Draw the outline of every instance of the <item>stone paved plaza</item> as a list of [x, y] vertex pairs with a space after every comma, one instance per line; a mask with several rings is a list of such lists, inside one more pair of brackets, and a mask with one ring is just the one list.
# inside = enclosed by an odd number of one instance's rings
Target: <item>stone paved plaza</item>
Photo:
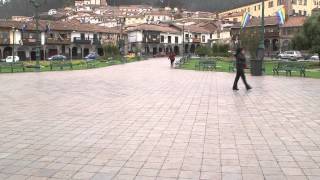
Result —
[[176, 179], [211, 180], [307, 180], [320, 180], [320, 80], [303, 78], [271, 77], [247, 77], [254, 88], [251, 92], [245, 91], [241, 81], [239, 93], [231, 90], [234, 73], [200, 72], [170, 69], [168, 59], [157, 59], [152, 60], [83, 71], [4, 74], [0, 74], [0, 179], [83, 179], [106, 180], [110, 179], [133, 180], [172, 180]]

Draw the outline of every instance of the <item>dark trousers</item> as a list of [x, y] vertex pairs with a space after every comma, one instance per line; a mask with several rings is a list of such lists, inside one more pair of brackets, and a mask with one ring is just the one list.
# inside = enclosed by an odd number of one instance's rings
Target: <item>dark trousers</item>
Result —
[[241, 77], [246, 87], [247, 88], [248, 88], [251, 86], [247, 83], [245, 73], [243, 69], [237, 69], [237, 71], [234, 83], [233, 88], [238, 88], [238, 82], [240, 78]]
[[172, 68], [174, 65], [174, 61], [176, 60], [170, 60], [171, 66]]

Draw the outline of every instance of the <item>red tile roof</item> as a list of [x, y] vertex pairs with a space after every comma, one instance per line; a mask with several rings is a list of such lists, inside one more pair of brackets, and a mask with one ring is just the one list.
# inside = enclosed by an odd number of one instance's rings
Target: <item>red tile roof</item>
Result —
[[299, 27], [303, 26], [304, 22], [306, 21], [307, 17], [303, 16], [291, 16], [293, 17], [289, 17], [287, 21], [286, 21], [284, 25], [280, 26], [283, 27]]
[[[74, 21], [67, 21], [69, 22], [61, 21], [48, 21], [40, 20], [39, 23], [40, 27], [39, 28], [40, 30], [44, 30], [49, 23], [51, 30], [60, 31], [72, 31], [91, 32], [112, 33], [118, 33], [120, 32], [119, 28], [113, 28], [105, 27], [89, 24], [81, 24]], [[24, 22], [14, 21], [10, 21], [0, 20], [0, 27], [3, 28], [11, 28], [13, 27], [20, 30], [24, 24], [28, 25], [26, 30], [36, 30], [36, 25], [35, 21]]]

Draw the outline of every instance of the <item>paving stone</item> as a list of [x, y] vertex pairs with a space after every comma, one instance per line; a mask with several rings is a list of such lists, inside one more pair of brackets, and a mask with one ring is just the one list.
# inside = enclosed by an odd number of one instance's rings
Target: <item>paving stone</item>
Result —
[[184, 71], [169, 68], [166, 57], [121, 65], [84, 71], [2, 74], [0, 80], [0, 112], [1, 116], [0, 131], [0, 179], [70, 179], [74, 178], [103, 180], [114, 179], [176, 179], [190, 179], [194, 180], [205, 179], [239, 179], [292, 180], [301, 179], [320, 180], [320, 153], [318, 128], [320, 128], [320, 88], [318, 79], [291, 77], [275, 77], [271, 76], [253, 77], [248, 74], [248, 80], [255, 89], [247, 91], [240, 85], [240, 91], [235, 92], [230, 89], [234, 78], [234, 73]]

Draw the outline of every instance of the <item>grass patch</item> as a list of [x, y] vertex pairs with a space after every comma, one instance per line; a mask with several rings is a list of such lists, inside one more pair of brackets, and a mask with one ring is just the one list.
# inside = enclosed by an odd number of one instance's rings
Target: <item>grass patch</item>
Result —
[[[96, 60], [88, 62], [84, 60], [73, 60], [71, 61], [72, 65], [72, 69], [71, 66], [64, 66], [63, 69], [55, 65], [51, 71], [50, 65], [50, 61], [45, 60], [45, 61], [41, 60], [40, 63], [41, 68], [40, 69], [41, 72], [52, 71], [64, 71], [77, 70], [81, 70], [97, 68], [101, 68], [110, 66], [115, 65], [127, 63], [134, 62], [142, 60], [143, 59], [139, 57], [127, 58], [120, 58], [122, 57], [112, 60]], [[36, 63], [35, 61], [21, 61], [25, 67], [25, 72], [34, 72]], [[0, 63], [1, 69], [1, 73], [11, 73], [12, 69], [9, 63], [2, 63], [2, 66]], [[14, 66], [13, 71], [14, 73], [23, 72], [22, 68], [18, 66]]]
[[[315, 78], [320, 78], [320, 67], [318, 62], [305, 62], [307, 68], [306, 77]], [[231, 58], [220, 58], [217, 62], [217, 69], [214, 71], [221, 72], [230, 72], [229, 69], [230, 63], [232, 62]], [[266, 71], [265, 70], [265, 75], [273, 75], [273, 68], [277, 63], [278, 61], [265, 60], [264, 64]], [[181, 66], [181, 69], [189, 70], [193, 70], [200, 71], [197, 69], [195, 69], [196, 64], [198, 63], [199, 59], [190, 59], [189, 61]], [[298, 72], [292, 72], [292, 76], [299, 77], [300, 77], [300, 73]], [[287, 74], [284, 72], [279, 73], [280, 76], [284, 76]]]

